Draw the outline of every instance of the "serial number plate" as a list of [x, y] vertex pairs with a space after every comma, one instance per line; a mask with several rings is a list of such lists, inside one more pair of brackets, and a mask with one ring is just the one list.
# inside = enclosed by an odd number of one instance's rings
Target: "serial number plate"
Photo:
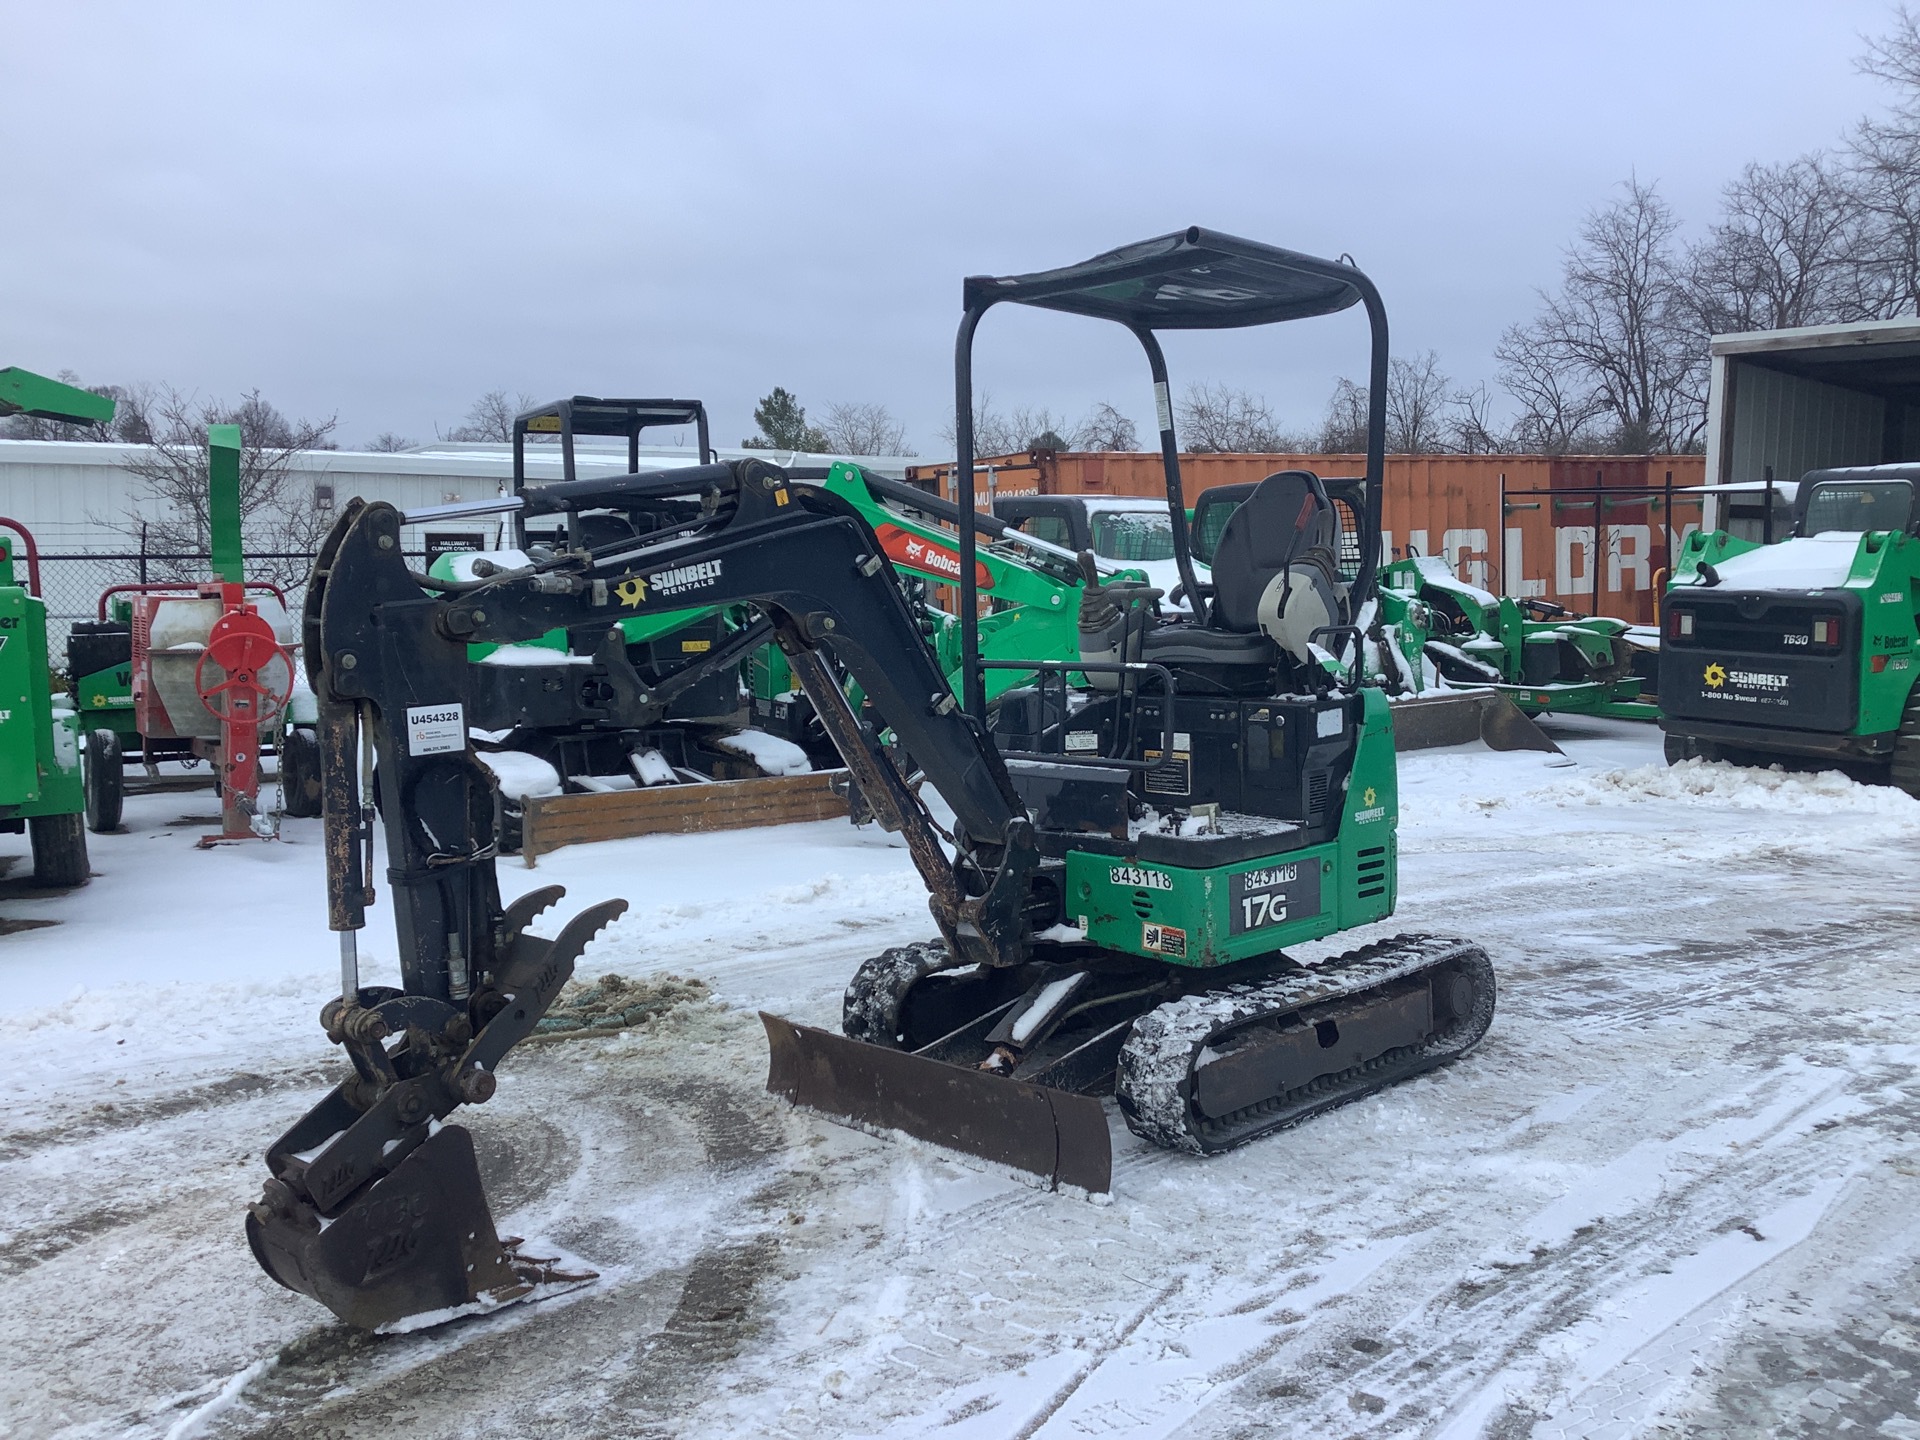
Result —
[[1230, 934], [1238, 934], [1315, 916], [1321, 913], [1321, 863], [1315, 859], [1258, 868], [1229, 876]]

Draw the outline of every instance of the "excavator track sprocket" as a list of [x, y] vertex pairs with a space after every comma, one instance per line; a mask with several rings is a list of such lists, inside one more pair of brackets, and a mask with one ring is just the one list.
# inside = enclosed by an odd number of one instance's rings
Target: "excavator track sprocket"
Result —
[[1198, 1154], [1224, 1151], [1452, 1060], [1476, 1044], [1491, 1024], [1495, 1002], [1494, 974], [1484, 950], [1467, 940], [1443, 936], [1402, 935], [1263, 981], [1168, 1000], [1137, 1020], [1119, 1058], [1116, 1097], [1131, 1130], [1158, 1145]]

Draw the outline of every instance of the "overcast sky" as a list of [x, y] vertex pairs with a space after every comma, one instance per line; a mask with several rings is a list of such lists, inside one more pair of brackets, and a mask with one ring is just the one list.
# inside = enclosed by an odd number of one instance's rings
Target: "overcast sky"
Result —
[[[1500, 330], [1529, 314], [1583, 215], [1635, 171], [1697, 225], [1740, 165], [1831, 144], [1881, 96], [1852, 62], [1891, 12], [1880, 0], [1554, 3], [978, 4], [107, 5], [0, 3], [0, 363], [230, 397], [253, 385], [292, 416], [337, 416], [347, 446], [388, 430], [428, 440], [485, 391], [703, 397], [726, 444], [749, 434], [754, 399], [781, 383], [818, 414], [835, 400], [885, 403], [928, 455], [950, 422], [952, 342], [963, 274], [1039, 270], [1194, 223], [1361, 263], [1384, 293], [1399, 354], [1433, 349], [1458, 380], [1488, 379]], [[1138, 351], [1112, 326], [1008, 308], [983, 323], [976, 374], [996, 400], [1077, 413], [1108, 399], [1148, 427], [1152, 406]], [[1289, 422], [1316, 422], [1336, 375], [1364, 376], [1364, 321], [1355, 312], [1276, 330], [1170, 341], [1174, 382], [1215, 379], [1263, 392]]]

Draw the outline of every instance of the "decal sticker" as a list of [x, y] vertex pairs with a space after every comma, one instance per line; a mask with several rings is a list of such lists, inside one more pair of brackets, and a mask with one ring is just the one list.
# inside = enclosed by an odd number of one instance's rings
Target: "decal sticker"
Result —
[[1187, 937], [1184, 929], [1154, 922], [1144, 922], [1142, 946], [1146, 950], [1174, 957], [1184, 957], [1187, 953]]
[[1119, 887], [1171, 891], [1174, 887], [1172, 877], [1166, 873], [1131, 865], [1120, 865], [1110, 868], [1109, 883]]
[[1270, 865], [1229, 876], [1230, 934], [1238, 934], [1320, 914], [1320, 894], [1321, 864], [1315, 859], [1279, 865]]
[[710, 651], [712, 647], [712, 641], [707, 639], [681, 641], [681, 649], [683, 653], [704, 653]]
[[723, 561], [716, 559], [675, 567], [650, 574], [646, 580], [646, 588], [659, 595], [670, 596], [690, 591], [709, 588], [718, 582], [722, 575]]
[[1353, 818], [1358, 823], [1372, 823], [1385, 817], [1385, 806], [1378, 804], [1378, 795], [1375, 787], [1369, 786], [1362, 793], [1362, 808], [1355, 812]]
[[1727, 674], [1725, 667], [1718, 662], [1712, 662], [1706, 666], [1703, 675], [1703, 681], [1708, 687], [1716, 689], [1723, 687], [1726, 682]]
[[1065, 749], [1069, 752], [1088, 752], [1097, 751], [1099, 747], [1098, 735], [1093, 732], [1069, 732], [1065, 738]]
[[616, 584], [615, 592], [623, 605], [630, 608], [638, 606], [646, 600], [646, 582], [638, 577], [633, 577]]
[[[893, 562], [956, 581], [961, 578], [961, 560], [956, 549], [923, 538], [892, 524], [884, 523], [874, 531], [884, 552]], [[984, 563], [976, 560], [975, 569], [976, 586], [980, 589], [993, 589], [993, 577]]]
[[458, 703], [448, 705], [407, 707], [406, 726], [408, 754], [415, 757], [463, 751], [467, 745], [463, 706]]

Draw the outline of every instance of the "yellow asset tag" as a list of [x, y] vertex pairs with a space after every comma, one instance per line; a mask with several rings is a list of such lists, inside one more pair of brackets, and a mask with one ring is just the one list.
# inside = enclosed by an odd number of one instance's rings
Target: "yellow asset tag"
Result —
[[560, 418], [556, 415], [543, 415], [530, 418], [526, 423], [526, 427], [529, 432], [550, 433], [559, 433], [562, 428]]
[[682, 640], [681, 645], [682, 653], [701, 653], [709, 651], [712, 647], [712, 641], [704, 639], [697, 640]]
[[780, 507], [786, 506], [789, 502], [789, 498], [787, 490], [783, 487], [776, 490], [775, 492], [776, 505]]

